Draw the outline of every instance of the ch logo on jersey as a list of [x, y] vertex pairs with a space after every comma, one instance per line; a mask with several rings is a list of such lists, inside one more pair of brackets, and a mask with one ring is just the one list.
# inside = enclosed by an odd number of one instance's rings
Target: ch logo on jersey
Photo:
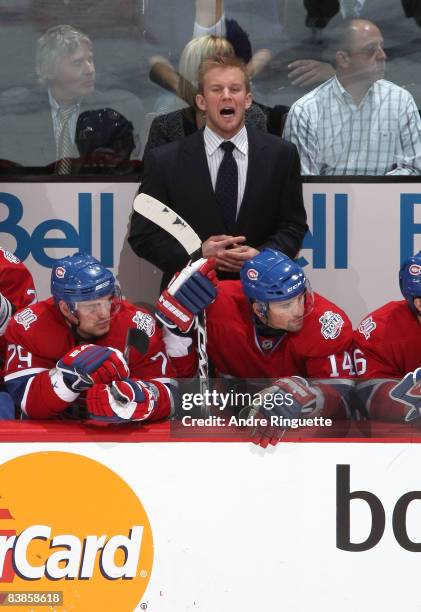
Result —
[[155, 322], [154, 318], [150, 315], [142, 312], [138, 310], [132, 320], [136, 325], [137, 329], [143, 330], [148, 336], [148, 337], [152, 337], [154, 333], [155, 329]]
[[28, 330], [31, 324], [37, 320], [37, 317], [30, 308], [27, 308], [16, 314], [14, 318], [18, 324], [23, 325], [24, 329]]
[[20, 263], [20, 260], [13, 254], [9, 251], [1, 247], [0, 248], [4, 255], [4, 258], [11, 263], [18, 264]]
[[326, 339], [336, 339], [340, 335], [342, 326], [343, 326], [344, 322], [341, 316], [337, 313], [331, 311], [327, 311], [318, 319], [321, 324], [321, 332], [322, 336]]
[[370, 316], [362, 321], [359, 326], [358, 329], [359, 333], [361, 333], [365, 338], [367, 341], [370, 337], [371, 333], [375, 330], [377, 326], [372, 317]]
[[421, 266], [417, 264], [412, 264], [409, 268], [409, 273], [414, 276], [417, 276], [421, 274]]

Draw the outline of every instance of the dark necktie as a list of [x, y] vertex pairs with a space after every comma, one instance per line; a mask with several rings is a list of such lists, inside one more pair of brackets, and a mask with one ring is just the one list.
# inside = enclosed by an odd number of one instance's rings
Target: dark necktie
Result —
[[215, 188], [215, 195], [218, 203], [222, 209], [223, 216], [228, 233], [233, 233], [235, 225], [237, 207], [238, 185], [238, 169], [236, 160], [233, 156], [233, 152], [235, 145], [229, 141], [224, 141], [219, 145], [224, 151], [224, 155], [218, 171]]
[[70, 125], [69, 125], [71, 117], [75, 111], [75, 106], [68, 108], [60, 109], [59, 114], [61, 125], [61, 129], [59, 134], [57, 152], [57, 161], [55, 169], [55, 174], [66, 175], [71, 174], [72, 164], [71, 159], [74, 155], [74, 149], [70, 131]]

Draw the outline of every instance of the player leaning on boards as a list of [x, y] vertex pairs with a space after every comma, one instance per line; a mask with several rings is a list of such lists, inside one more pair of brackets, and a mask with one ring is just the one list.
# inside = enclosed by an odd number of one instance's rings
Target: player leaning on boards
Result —
[[[52, 297], [17, 313], [11, 320], [7, 331], [8, 353], [5, 381], [9, 392], [24, 415], [30, 418], [51, 418], [70, 413], [76, 417], [86, 415], [98, 421], [120, 422], [154, 420], [169, 417], [172, 407], [171, 378], [174, 374], [174, 365], [168, 358], [160, 329], [156, 326], [154, 316], [122, 299], [120, 290], [112, 273], [90, 255], [78, 253], [58, 261], [52, 270], [51, 283]], [[127, 330], [131, 328], [144, 331], [148, 338], [147, 352], [143, 355], [133, 347], [126, 351]], [[188, 356], [179, 358], [180, 374], [190, 375], [189, 364], [193, 360]]]
[[[25, 266], [15, 255], [4, 248], [0, 247], [0, 359], [1, 369], [3, 369], [5, 361], [7, 344], [4, 335], [10, 320], [14, 313], [20, 308], [31, 305], [36, 302], [37, 298], [36, 292], [31, 274]], [[15, 411], [13, 403], [8, 393], [4, 391], [4, 384], [2, 380], [0, 383], [0, 419], [15, 419]]]
[[359, 380], [356, 387], [357, 395], [366, 408], [370, 418], [390, 421], [421, 422], [421, 250], [415, 255], [410, 257], [403, 263], [399, 273], [399, 282], [401, 291], [405, 299], [388, 303], [368, 315], [360, 324], [354, 335], [356, 363]]
[[[352, 387], [353, 368], [350, 353], [352, 338], [352, 326], [346, 314], [334, 304], [318, 294], [313, 293], [303, 271], [295, 262], [279, 251], [266, 249], [244, 264], [240, 273], [241, 281], [224, 281], [219, 283], [217, 297], [207, 310], [208, 353], [219, 375], [240, 378], [273, 378], [280, 394], [291, 393], [294, 399], [293, 405], [275, 407], [283, 417], [295, 417], [302, 413], [309, 417], [322, 415], [326, 417], [347, 418], [347, 397]], [[196, 281], [188, 280], [186, 284], [190, 293], [188, 300], [180, 289], [172, 297], [173, 309], [166, 308], [162, 301], [158, 302], [158, 316], [164, 323], [181, 326], [173, 307], [178, 305], [196, 312], [203, 304], [207, 305], [210, 300], [211, 283], [204, 288], [196, 273]]]

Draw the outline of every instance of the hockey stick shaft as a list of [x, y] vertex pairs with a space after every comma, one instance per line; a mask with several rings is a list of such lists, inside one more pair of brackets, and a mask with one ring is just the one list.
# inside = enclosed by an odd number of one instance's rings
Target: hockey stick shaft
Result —
[[[135, 197], [133, 205], [134, 210], [169, 233], [179, 242], [194, 261], [201, 257], [200, 249], [202, 244], [198, 235], [184, 219], [168, 206], [148, 194], [141, 193]], [[199, 375], [200, 379], [207, 379], [209, 368], [207, 352], [206, 317], [205, 312], [201, 312], [196, 318], [197, 324], [197, 340], [199, 360]]]
[[127, 363], [128, 362], [129, 356], [129, 352], [131, 347], [135, 348], [138, 352], [142, 354], [146, 354], [148, 349], [149, 343], [149, 339], [145, 331], [140, 329], [134, 328], [129, 328], [127, 332], [124, 353], [124, 357]]

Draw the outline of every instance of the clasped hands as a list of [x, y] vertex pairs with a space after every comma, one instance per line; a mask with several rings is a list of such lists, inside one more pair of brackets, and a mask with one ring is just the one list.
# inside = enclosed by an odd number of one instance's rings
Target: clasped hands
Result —
[[226, 272], [239, 272], [244, 262], [257, 255], [259, 251], [252, 247], [245, 244], [246, 239], [245, 236], [233, 236], [223, 235], [210, 236], [202, 245], [202, 253], [204, 258], [215, 258], [216, 262], [216, 270]]

